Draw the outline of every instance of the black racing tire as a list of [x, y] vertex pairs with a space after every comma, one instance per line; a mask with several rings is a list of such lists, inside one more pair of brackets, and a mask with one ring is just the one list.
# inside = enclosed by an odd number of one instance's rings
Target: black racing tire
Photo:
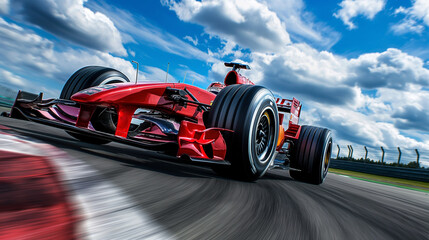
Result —
[[[110, 68], [95, 66], [88, 66], [78, 70], [69, 78], [64, 86], [60, 95], [60, 99], [70, 99], [72, 95], [84, 89], [96, 86], [108, 84], [130, 82], [128, 78], [124, 74], [117, 70]], [[104, 108], [97, 108], [94, 113], [91, 122], [92, 126], [98, 131], [114, 134], [115, 133], [116, 127], [117, 115], [109, 112]], [[112, 141], [67, 131], [72, 136], [82, 141], [97, 144], [105, 144]]]
[[329, 129], [311, 126], [302, 126], [300, 135], [297, 140], [293, 141], [290, 152], [290, 176], [296, 180], [310, 183], [318, 185], [322, 183], [326, 177], [328, 172], [330, 162], [332, 147], [332, 136]]
[[206, 127], [218, 127], [232, 130], [235, 132], [223, 132], [227, 147], [226, 160], [230, 162], [231, 166], [213, 166], [212, 169], [217, 173], [221, 175], [225, 175], [247, 181], [253, 181], [264, 175], [275, 155], [276, 146], [279, 129], [279, 124], [277, 107], [272, 93], [267, 89], [261, 86], [245, 85], [232, 85], [223, 89], [216, 97], [209, 112], [206, 122]]

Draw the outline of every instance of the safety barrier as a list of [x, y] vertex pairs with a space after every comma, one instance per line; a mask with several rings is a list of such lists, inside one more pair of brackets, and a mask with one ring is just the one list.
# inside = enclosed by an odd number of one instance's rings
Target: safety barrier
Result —
[[429, 169], [414, 168], [410, 168], [396, 167], [366, 163], [344, 160], [331, 159], [330, 167], [332, 168], [353, 171], [371, 174], [390, 177], [419, 181], [425, 182], [429, 182]]

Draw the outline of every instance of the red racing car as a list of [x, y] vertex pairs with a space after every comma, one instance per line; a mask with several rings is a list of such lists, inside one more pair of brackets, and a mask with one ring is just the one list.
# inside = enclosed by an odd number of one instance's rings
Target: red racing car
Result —
[[[227, 74], [223, 83], [212, 83], [207, 90], [183, 83], [157, 83], [143, 84], [131, 83], [125, 75], [114, 69], [95, 66], [84, 67], [73, 74], [68, 80], [63, 88], [59, 99], [42, 99], [42, 92], [38, 95], [20, 91], [10, 113], [10, 117], [28, 120], [64, 129], [72, 136], [82, 141], [99, 144], [103, 144], [114, 141], [154, 150], [162, 150], [167, 153], [194, 161], [210, 163], [212, 168], [216, 173], [249, 181], [253, 181], [264, 175], [269, 168], [289, 169], [291, 178], [320, 185], [326, 177], [329, 166], [332, 146], [332, 138], [329, 129], [310, 126], [302, 126], [298, 125], [302, 104], [296, 99], [275, 99], [268, 89], [254, 84], [239, 73], [239, 69], [250, 69], [247, 65], [235, 63], [224, 63], [233, 69]], [[285, 123], [285, 114], [290, 115], [289, 121]], [[286, 131], [282, 125], [287, 125]]]

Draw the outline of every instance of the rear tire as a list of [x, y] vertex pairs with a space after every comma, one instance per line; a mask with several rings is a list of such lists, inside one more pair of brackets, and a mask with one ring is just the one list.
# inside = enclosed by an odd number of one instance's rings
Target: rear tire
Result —
[[290, 164], [291, 168], [300, 170], [302, 171], [290, 170], [290, 176], [297, 180], [314, 184], [321, 184], [324, 180], [328, 172], [330, 162], [332, 147], [332, 138], [330, 130], [312, 126], [302, 126], [299, 138], [293, 142], [291, 150]]
[[271, 92], [265, 88], [260, 86], [244, 85], [232, 85], [225, 88], [218, 94], [213, 103], [207, 119], [206, 127], [217, 127], [234, 130], [234, 133], [226, 132], [223, 133], [227, 147], [226, 160], [230, 162], [232, 166], [212, 166], [213, 170], [220, 175], [225, 175], [239, 178], [240, 180], [253, 181], [264, 175], [275, 155], [276, 145], [279, 131], [277, 106]]
[[[117, 70], [110, 68], [95, 66], [87, 66], [76, 71], [68, 80], [64, 86], [60, 96], [61, 99], [70, 99], [72, 95], [80, 91], [91, 87], [109, 84], [130, 82], [128, 78], [124, 74]], [[105, 111], [105, 108], [97, 108], [94, 113], [91, 122], [92, 126], [98, 131], [114, 134], [115, 133], [116, 127], [117, 116]], [[81, 141], [97, 144], [105, 144], [112, 141], [67, 131], [67, 133]]]

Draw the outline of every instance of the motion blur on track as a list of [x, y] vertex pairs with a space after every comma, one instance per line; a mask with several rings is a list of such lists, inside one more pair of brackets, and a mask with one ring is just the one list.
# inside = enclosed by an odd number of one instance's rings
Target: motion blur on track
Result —
[[[333, 174], [329, 174], [323, 185], [317, 186], [292, 180], [284, 171], [274, 170], [269, 172], [256, 183], [243, 182], [220, 177], [212, 172], [208, 167], [191, 165], [178, 162], [172, 157], [119, 144], [99, 145], [78, 142], [61, 130], [34, 123], [6, 118], [0, 118], [0, 124], [12, 128], [15, 134], [40, 141], [50, 144], [68, 156], [65, 166], [83, 174], [73, 181], [71, 177], [64, 184], [69, 187], [71, 182], [78, 183], [71, 194], [80, 193], [96, 199], [89, 205], [82, 205], [77, 202], [75, 206], [80, 214], [89, 209], [95, 209], [92, 215], [79, 214], [77, 220], [77, 236], [94, 236], [94, 239], [144, 239], [154, 235], [156, 239], [427, 239], [429, 228], [429, 197], [427, 193], [362, 181]], [[40, 222], [36, 222], [32, 225], [39, 229], [44, 229]], [[6, 146], [11, 149], [21, 145], [16, 143]], [[1, 229], [8, 229], [6, 225], [1, 224]], [[135, 233], [145, 237], [135, 238]], [[22, 219], [14, 224], [19, 227]], [[95, 194], [96, 190], [105, 190]], [[88, 217], [97, 217], [91, 221]], [[126, 212], [124, 216], [119, 212]]]

